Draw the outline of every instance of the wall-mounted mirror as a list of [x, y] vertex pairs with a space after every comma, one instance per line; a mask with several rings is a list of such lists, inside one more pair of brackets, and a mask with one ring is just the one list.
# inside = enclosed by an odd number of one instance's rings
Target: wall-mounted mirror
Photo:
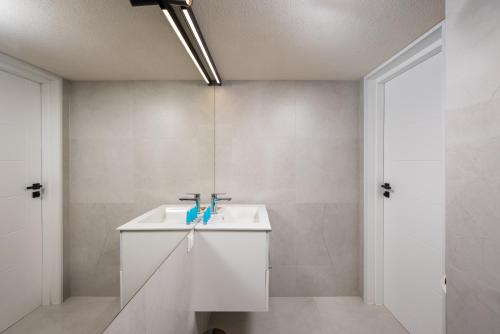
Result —
[[[155, 227], [143, 226], [159, 224], [185, 224], [186, 214], [168, 211], [164, 208], [154, 209], [165, 204], [178, 204], [181, 208], [195, 205], [188, 202], [180, 202], [178, 198], [190, 198], [186, 193], [201, 193], [204, 203], [214, 187], [214, 91], [201, 82], [161, 81], [131, 81], [127, 82], [68, 82], [69, 190], [66, 254], [65, 297], [74, 298], [78, 296], [93, 297], [116, 308], [109, 308], [110, 315], [117, 312], [133, 295], [190, 230], [180, 227], [171, 231], [158, 232]], [[135, 232], [125, 227], [119, 232], [118, 227], [151, 210], [155, 210], [131, 227]], [[123, 298], [119, 304], [120, 290]]]

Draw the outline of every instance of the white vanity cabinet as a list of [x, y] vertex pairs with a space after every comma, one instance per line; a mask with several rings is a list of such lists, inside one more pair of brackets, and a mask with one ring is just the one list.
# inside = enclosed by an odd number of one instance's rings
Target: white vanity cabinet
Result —
[[162, 262], [188, 234], [188, 252], [193, 260], [184, 265], [191, 266], [191, 310], [196, 311], [215, 312], [219, 311], [232, 312], [249, 312], [268, 311], [269, 281], [269, 240], [271, 229], [265, 205], [226, 205], [218, 207], [218, 213], [205, 225], [201, 223], [186, 225], [185, 218], [188, 207], [163, 205], [119, 227], [121, 251], [121, 267], [120, 278], [122, 307], [127, 303]]
[[220, 214], [215, 217], [206, 225], [198, 224], [195, 228], [194, 269], [194, 283], [193, 306], [195, 311], [206, 311], [245, 312], [268, 311], [269, 281], [269, 239], [271, 230], [265, 206], [228, 205], [221, 208]]
[[166, 231], [157, 230], [153, 231], [124, 231], [120, 232], [120, 302], [122, 308], [127, 303], [168, 256], [186, 236], [186, 231]]
[[162, 205], [138, 217], [119, 227], [120, 237], [120, 300], [122, 308], [128, 302], [160, 265], [185, 237], [189, 232], [188, 243], [192, 244], [194, 224], [188, 226], [185, 222], [186, 213], [190, 206], [168, 205]]

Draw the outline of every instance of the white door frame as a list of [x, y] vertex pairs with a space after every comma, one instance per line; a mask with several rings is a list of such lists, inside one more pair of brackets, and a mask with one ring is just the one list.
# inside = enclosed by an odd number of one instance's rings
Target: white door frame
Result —
[[41, 141], [42, 147], [42, 181], [45, 188], [42, 203], [42, 305], [60, 304], [62, 302], [63, 262], [63, 149], [63, 81], [60, 77], [6, 55], [0, 53], [0, 70], [41, 84], [42, 137]]
[[364, 279], [363, 292], [364, 303], [382, 305], [384, 301], [383, 280], [383, 255], [383, 198], [380, 194], [380, 185], [384, 182], [383, 178], [384, 98], [384, 91], [385, 83], [396, 76], [421, 63], [436, 54], [443, 51], [444, 22], [437, 25], [386, 62], [364, 77], [363, 82], [363, 128], [363, 158], [364, 162], [363, 169], [363, 233], [364, 237], [363, 250], [364, 259], [363, 270]]

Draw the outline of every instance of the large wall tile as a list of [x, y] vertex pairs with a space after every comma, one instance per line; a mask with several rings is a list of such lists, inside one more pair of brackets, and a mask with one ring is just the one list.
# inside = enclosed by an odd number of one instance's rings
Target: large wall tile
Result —
[[313, 265], [302, 265], [296, 267], [297, 273], [297, 285], [296, 292], [298, 296], [329, 296], [342, 295], [336, 288], [335, 280], [339, 279], [335, 276], [335, 272], [332, 266], [328, 265], [321, 266]]
[[500, 154], [500, 64], [497, 59], [500, 52], [500, 26], [498, 22], [500, 2], [492, 0], [447, 0], [446, 52], [447, 74], [447, 99], [446, 194], [447, 198], [446, 213], [446, 253], [447, 293], [447, 333], [452, 334], [481, 333], [496, 333], [500, 332], [500, 233]]
[[133, 121], [132, 117], [133, 109], [131, 93], [131, 82], [72, 82], [70, 90], [70, 138], [75, 139], [131, 139], [133, 131]]
[[261, 138], [278, 137], [293, 138], [295, 134], [295, 102], [294, 97], [295, 83], [287, 81], [235, 81], [226, 83], [221, 87], [216, 88], [215, 92], [216, 98], [215, 102], [216, 114], [216, 129], [217, 135], [228, 133], [233, 138]]
[[360, 194], [359, 189], [359, 146], [357, 140], [326, 140], [316, 139], [305, 139], [297, 141], [296, 162], [296, 201], [299, 203], [315, 203], [319, 202], [332, 203], [358, 203]]
[[[271, 241], [271, 264], [274, 268], [281, 265], [295, 265], [297, 262], [297, 246], [295, 241], [297, 232], [296, 225], [297, 213], [295, 205], [290, 203], [283, 203], [281, 204], [275, 204], [267, 205], [267, 208], [269, 219], [272, 223], [272, 232], [270, 237]], [[281, 281], [277, 284], [282, 284]]]
[[216, 143], [216, 183], [217, 191], [230, 193], [235, 202], [249, 202], [282, 203], [294, 201], [295, 197], [295, 171], [294, 167], [295, 147], [293, 139], [268, 139], [254, 138], [242, 139], [232, 138], [234, 139]]
[[134, 82], [132, 86], [133, 114], [133, 129], [135, 138], [191, 139], [200, 137], [209, 139], [213, 137], [213, 121], [214, 117], [213, 94], [213, 89], [207, 88], [202, 82], [162, 81], [145, 81], [143, 82]]
[[133, 205], [125, 204], [89, 204], [78, 203], [70, 205], [70, 220], [72, 224], [70, 232], [71, 250], [70, 255], [70, 295], [83, 295], [104, 296], [117, 295], [119, 291], [119, 235], [116, 230], [117, 227], [140, 213]]
[[186, 192], [199, 192], [203, 190], [205, 201], [213, 186], [213, 164], [207, 167], [207, 162], [213, 161], [213, 140], [203, 140], [196, 138], [176, 139], [139, 139], [133, 144], [136, 166], [133, 177], [135, 197], [136, 201], [159, 202], [170, 203], [177, 202], [178, 198]]
[[270, 296], [273, 297], [287, 296], [291, 297], [296, 296], [300, 296], [300, 292], [297, 288], [297, 265], [273, 265], [270, 274]]
[[70, 162], [70, 202], [75, 203], [133, 203], [134, 199], [134, 180], [132, 176], [135, 169], [135, 163], [133, 153], [133, 140], [107, 139], [102, 140], [98, 139], [71, 139], [70, 144], [71, 155]]
[[325, 238], [324, 228], [325, 204], [297, 204], [296, 212], [297, 216], [295, 226], [296, 234], [295, 241], [297, 256], [296, 265], [322, 265], [327, 266], [332, 264], [331, 261], [330, 256]]
[[298, 138], [306, 139], [310, 138], [333, 139], [356, 139], [359, 137], [358, 130], [359, 126], [358, 113], [357, 113], [359, 101], [359, 83], [352, 81], [347, 82], [329, 81], [305, 81], [296, 83], [296, 134]]
[[271, 296], [309, 296], [358, 295], [360, 258], [359, 243], [360, 150], [359, 145], [359, 84], [355, 82], [241, 82], [230, 82], [215, 90], [216, 120], [215, 151], [215, 186], [217, 192], [228, 192], [235, 202], [267, 204], [273, 231], [271, 235]]

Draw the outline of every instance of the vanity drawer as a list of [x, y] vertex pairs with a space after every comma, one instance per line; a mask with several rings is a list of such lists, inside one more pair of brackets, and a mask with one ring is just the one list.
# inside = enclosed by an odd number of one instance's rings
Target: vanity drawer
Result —
[[197, 231], [195, 243], [195, 267], [193, 306], [195, 311], [233, 311], [247, 312], [268, 310], [269, 270], [269, 232], [263, 231]]

